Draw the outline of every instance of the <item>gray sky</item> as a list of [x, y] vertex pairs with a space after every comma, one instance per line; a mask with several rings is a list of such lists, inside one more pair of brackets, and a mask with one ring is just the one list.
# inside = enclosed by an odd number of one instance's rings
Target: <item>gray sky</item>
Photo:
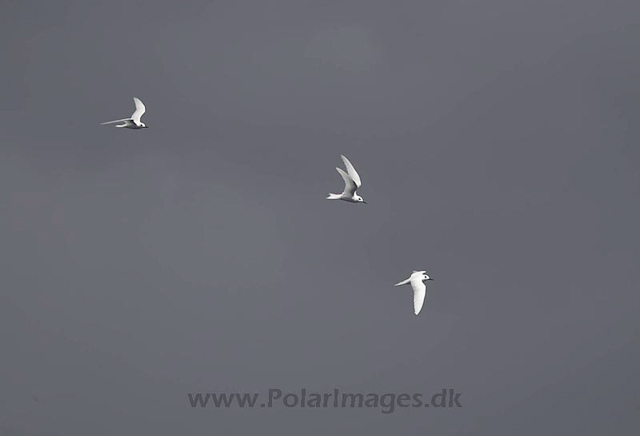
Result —
[[[4, 2], [0, 8], [0, 48], [4, 61], [0, 76], [0, 195], [5, 208], [0, 216], [0, 345], [0, 435], [13, 436], [387, 435], [392, 434], [491, 435], [630, 434], [640, 426], [640, 323], [638, 319], [639, 207], [640, 3], [636, 1], [377, 1], [88, 1]], [[186, 392], [297, 390], [433, 393], [445, 387], [461, 391], [462, 410], [404, 409], [386, 416], [372, 409], [191, 409]], [[339, 154], [347, 154], [361, 174], [366, 206], [323, 200], [341, 188]], [[433, 278], [422, 314], [413, 316], [410, 287], [393, 288], [414, 269], [425, 269]], [[98, 123], [127, 116], [133, 111], [133, 95], [145, 101], [147, 130], [133, 131], [102, 126]]]

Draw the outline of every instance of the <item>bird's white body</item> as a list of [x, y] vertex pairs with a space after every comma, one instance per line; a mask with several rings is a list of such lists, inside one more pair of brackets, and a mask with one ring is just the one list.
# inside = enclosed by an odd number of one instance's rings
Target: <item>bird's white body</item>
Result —
[[427, 286], [424, 282], [425, 280], [434, 280], [428, 276], [425, 271], [414, 271], [409, 278], [394, 285], [394, 286], [398, 286], [406, 284], [410, 284], [413, 290], [414, 296], [413, 303], [414, 301], [414, 311], [415, 315], [419, 314], [423, 306], [426, 295]]
[[140, 129], [147, 128], [148, 126], [141, 122], [141, 118], [147, 109], [140, 99], [134, 97], [135, 110], [131, 117], [129, 118], [117, 120], [101, 123], [103, 125], [117, 123], [122, 123], [115, 126], [119, 128]]
[[330, 200], [341, 200], [353, 203], [366, 203], [361, 196], [360, 196], [355, 192], [361, 187], [362, 183], [359, 175], [349, 160], [344, 155], [340, 155], [343, 161], [348, 172], [346, 172], [340, 168], [336, 167], [336, 169], [343, 179], [345, 187], [342, 193], [338, 194], [330, 193], [327, 198]]

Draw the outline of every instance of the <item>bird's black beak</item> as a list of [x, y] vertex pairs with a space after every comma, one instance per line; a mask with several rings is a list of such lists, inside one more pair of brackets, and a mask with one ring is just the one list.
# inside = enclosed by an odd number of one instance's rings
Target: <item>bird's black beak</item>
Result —
[[362, 203], [365, 204], [369, 204], [367, 202], [363, 200]]
[[431, 281], [435, 280], [433, 278], [429, 278], [430, 282]]

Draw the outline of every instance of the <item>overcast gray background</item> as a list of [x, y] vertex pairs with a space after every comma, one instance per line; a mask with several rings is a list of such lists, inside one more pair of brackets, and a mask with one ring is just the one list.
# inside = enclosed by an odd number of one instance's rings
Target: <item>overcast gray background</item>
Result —
[[[336, 1], [77, 1], [3, 2], [0, 11], [0, 112], [1, 277], [0, 296], [0, 436], [417, 435], [574, 435], [635, 434], [640, 425], [638, 279], [640, 60], [640, 3], [634, 0]], [[431, 393], [447, 386], [462, 392], [462, 409], [402, 409], [389, 416], [372, 409], [191, 409], [186, 392], [265, 391], [272, 387], [294, 390]], [[367, 206], [325, 201], [327, 193], [340, 191], [340, 153], [351, 158], [362, 177]], [[410, 287], [393, 288], [414, 269], [425, 269], [434, 277], [421, 315], [413, 316]], [[133, 131], [98, 125], [131, 114], [134, 95], [145, 101], [147, 130]]]

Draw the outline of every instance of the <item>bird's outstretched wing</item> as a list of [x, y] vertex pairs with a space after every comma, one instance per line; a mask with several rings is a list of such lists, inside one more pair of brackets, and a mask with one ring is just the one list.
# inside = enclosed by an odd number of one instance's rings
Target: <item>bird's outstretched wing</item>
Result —
[[419, 314], [423, 306], [426, 295], [426, 286], [419, 278], [411, 279], [411, 284], [414, 294], [413, 303], [414, 301], [414, 310], [415, 316]]
[[132, 121], [132, 119], [130, 118], [125, 118], [127, 119], [122, 119], [105, 122], [101, 123], [101, 125], [111, 124], [119, 122], [125, 122]]
[[395, 284], [394, 286], [398, 286], [407, 284], [411, 281], [411, 277], [407, 278], [407, 279]]
[[355, 183], [357, 188], [360, 188], [362, 183], [359, 175], [352, 164], [351, 163], [344, 155], [340, 155], [344, 163], [347, 170], [347, 172], [349, 176]]
[[145, 113], [146, 109], [145, 105], [143, 104], [141, 100], [136, 97], [133, 97], [134, 102], [136, 108], [134, 113], [132, 114], [131, 119], [135, 121], [136, 123], [140, 123], [140, 120], [143, 114]]
[[350, 196], [353, 196], [354, 192], [357, 190], [357, 186], [355, 182], [351, 178], [351, 177], [340, 168], [336, 167], [336, 169], [338, 172], [342, 177], [345, 183], [345, 187], [342, 194], [346, 194]]

